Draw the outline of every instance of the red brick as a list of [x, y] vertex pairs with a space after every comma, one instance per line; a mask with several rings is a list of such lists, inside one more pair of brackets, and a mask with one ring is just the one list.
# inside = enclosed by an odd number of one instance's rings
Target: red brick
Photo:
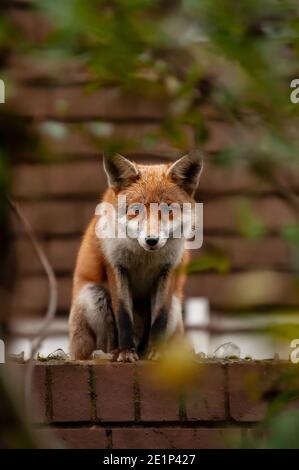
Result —
[[46, 409], [47, 405], [46, 400], [47, 402], [46, 379], [46, 369], [45, 365], [36, 363], [34, 367], [33, 379], [32, 386], [32, 420], [36, 422], [43, 422], [47, 420], [46, 415], [47, 411]]
[[15, 25], [29, 40], [35, 43], [39, 43], [45, 39], [48, 35], [52, 29], [50, 24], [48, 20], [45, 16], [38, 13], [29, 9], [13, 8], [8, 9], [8, 17]]
[[[65, 195], [94, 195], [98, 197], [107, 187], [107, 179], [102, 166], [101, 157], [93, 161], [80, 161], [64, 163], [40, 164], [21, 164], [14, 167], [12, 173], [12, 192], [15, 197], [28, 198], [38, 197], [44, 195], [50, 196]], [[239, 191], [253, 189], [257, 191], [259, 187], [255, 179], [251, 177], [251, 182], [246, 183], [246, 176], [250, 181], [250, 176], [248, 172], [242, 176], [241, 170], [234, 170], [235, 177], [229, 180], [225, 170], [207, 164], [200, 185], [200, 194], [205, 191], [224, 194], [234, 190]], [[96, 147], [89, 146], [79, 142], [80, 138], [87, 140], [87, 136], [74, 131], [65, 138], [55, 141], [52, 137], [51, 142], [56, 142], [55, 152], [65, 152], [89, 154], [98, 155], [99, 151]], [[114, 126], [113, 139], [118, 138], [123, 134], [129, 139], [137, 139], [140, 152], [144, 150], [140, 142], [146, 133], [153, 129], [157, 130], [157, 126], [143, 125], [122, 125]], [[174, 151], [168, 143], [159, 142], [150, 150], [154, 152], [152, 163], [160, 161], [167, 152], [169, 159]], [[142, 155], [134, 155], [133, 159], [138, 163], [143, 163]], [[263, 191], [266, 195], [272, 188], [263, 187]], [[224, 199], [224, 201], [232, 202], [232, 199]], [[176, 149], [176, 156], [181, 155]], [[206, 203], [207, 208], [212, 202]]]
[[[31, 393], [30, 413], [32, 421], [37, 422], [46, 422], [46, 366], [43, 364], [35, 363], [33, 373]], [[25, 378], [28, 365], [26, 363], [22, 364], [14, 363], [7, 363], [3, 368], [8, 377], [9, 382], [15, 395], [16, 400], [23, 412], [25, 412]]]
[[[39, 311], [40, 313], [45, 310], [48, 303], [49, 289], [47, 278], [43, 275], [40, 276], [24, 277], [20, 279], [15, 288], [12, 308], [13, 312], [23, 311], [29, 313], [30, 311], [34, 312]], [[72, 276], [70, 275], [69, 277], [57, 278], [58, 296], [58, 310], [68, 310], [70, 306], [71, 300]]]
[[212, 363], [210, 364], [202, 364], [198, 366], [198, 371], [195, 372], [196, 378], [194, 378], [194, 383], [187, 388], [186, 393], [186, 414], [188, 420], [205, 420], [209, 421], [222, 420], [226, 419], [225, 404], [225, 371], [223, 365]]
[[15, 108], [20, 115], [28, 117], [33, 117], [37, 119], [44, 117], [46, 112], [50, 105], [52, 98], [51, 94], [51, 90], [46, 88], [27, 88], [14, 88], [11, 96], [9, 95], [6, 101], [10, 105]]
[[155, 364], [147, 363], [140, 363], [139, 361], [137, 370], [140, 390], [140, 416], [141, 421], [175, 421], [179, 420], [179, 399], [178, 394], [174, 391], [161, 388], [154, 378], [154, 370]]
[[34, 16], [32, 12], [26, 9], [10, 8], [7, 13], [8, 19], [14, 24], [15, 28], [23, 34], [32, 41], [35, 39], [35, 33]]
[[[243, 269], [286, 269], [290, 266], [291, 258], [286, 242], [278, 237], [265, 239], [256, 241], [250, 241], [235, 237], [205, 236], [203, 248], [199, 250], [190, 250], [192, 260], [199, 259], [205, 252], [215, 248], [224, 253], [230, 261], [232, 268]], [[42, 246], [54, 269], [58, 273], [71, 273], [74, 268], [76, 257], [80, 243], [80, 237], [76, 237], [65, 239], [55, 239], [48, 241], [43, 241]], [[34, 274], [39, 274], [43, 273], [43, 269], [35, 253], [29, 240], [23, 238], [18, 238], [13, 244], [11, 250], [16, 258], [17, 265], [19, 273]]]
[[49, 258], [56, 272], [58, 271], [69, 272], [73, 272], [75, 265], [76, 259], [80, 244], [81, 239], [75, 238], [76, 239], [64, 240], [53, 240], [49, 242]]
[[[218, 197], [204, 203], [203, 213], [204, 217], [203, 226], [205, 230], [220, 230], [232, 233], [239, 233], [239, 218], [240, 208], [238, 199], [234, 196], [226, 197]], [[260, 218], [267, 230], [275, 231], [279, 230], [283, 225], [294, 222], [295, 218], [288, 204], [284, 202], [280, 199], [275, 197], [266, 197], [253, 199], [248, 198], [248, 202], [252, 205], [253, 214]]]
[[25, 196], [32, 198], [40, 197], [42, 195], [48, 192], [49, 180], [49, 166], [41, 165], [33, 165], [21, 164], [23, 165], [18, 165], [13, 168], [11, 176], [11, 186], [12, 194], [16, 197], [20, 198]]
[[[224, 276], [220, 274], [200, 274], [188, 276], [185, 292], [187, 296], [200, 296], [208, 298], [212, 309], [225, 308], [238, 308], [250, 305], [262, 305], [266, 306], [274, 303], [290, 307], [299, 305], [299, 298], [295, 288], [296, 277], [290, 274], [284, 273], [277, 274], [276, 279], [277, 289], [273, 294], [273, 288], [269, 285], [266, 290], [263, 297], [242, 298], [237, 294], [237, 287], [240, 281], [245, 278], [240, 275], [234, 274]], [[15, 286], [12, 307], [12, 311], [16, 316], [42, 314], [46, 310], [48, 299], [48, 282], [44, 275], [40, 274], [20, 278]], [[58, 310], [68, 312], [71, 302], [72, 272], [62, 277], [57, 277], [58, 285]]]
[[[63, 240], [65, 239], [55, 239], [48, 241], [43, 241], [41, 244], [45, 253], [52, 265], [56, 273], [67, 273], [72, 274], [75, 264], [76, 258], [80, 243], [79, 236], [78, 238]], [[24, 238], [19, 238], [13, 243], [12, 250], [15, 256], [18, 270], [18, 272], [22, 274], [44, 274], [44, 271], [39, 259], [33, 249], [31, 242]]]
[[[49, 64], [45, 62], [41, 62], [34, 57], [26, 56], [13, 52], [9, 57], [6, 66], [6, 72], [13, 80], [24, 84], [30, 81], [50, 81], [54, 84], [67, 84], [71, 83], [76, 84], [81, 84], [85, 82], [90, 82], [90, 75], [84, 66], [73, 59], [67, 60], [53, 67], [53, 64]], [[45, 37], [48, 33], [46, 30], [45, 33], [41, 32]]]
[[[71, 87], [59, 88], [55, 89], [54, 95], [49, 114], [53, 116], [70, 117], [78, 117], [86, 119], [100, 117], [107, 119], [124, 118], [162, 118], [166, 112], [165, 101], [165, 97], [161, 96], [154, 96], [150, 99], [143, 96], [126, 95], [116, 88], [107, 88], [103, 91], [88, 92], [82, 87]], [[63, 108], [59, 104], [63, 102]]]
[[[205, 161], [204, 170], [200, 178], [199, 190], [198, 191], [199, 196], [203, 193], [222, 194], [222, 195], [234, 193], [238, 195], [241, 193], [249, 194], [248, 193], [265, 195], [275, 193], [275, 188], [271, 184], [257, 177], [247, 168], [242, 165], [236, 165], [232, 167], [225, 167], [213, 164], [211, 161]], [[299, 172], [293, 172], [291, 175], [289, 170], [281, 168], [281, 178], [288, 181], [289, 186], [295, 189], [299, 188]]]
[[227, 256], [233, 268], [270, 268], [280, 269], [290, 267], [291, 255], [286, 241], [278, 237], [274, 237], [257, 240], [249, 240], [234, 236], [223, 237], [219, 236], [205, 235], [203, 246], [200, 250], [190, 250], [192, 259], [198, 259], [206, 251], [217, 250]]
[[[32, 244], [29, 240], [24, 238], [20, 238], [12, 243], [11, 250], [14, 261], [15, 261], [18, 274], [22, 273], [28, 273], [32, 274], [37, 272], [42, 274], [43, 269], [39, 260], [33, 248]], [[42, 244], [43, 249], [45, 250], [47, 244], [43, 243]]]
[[[76, 201], [63, 202], [59, 201], [41, 201], [21, 203], [24, 210], [38, 231], [49, 233], [73, 233], [82, 229], [92, 215], [101, 193], [106, 187], [106, 179], [99, 163], [98, 173], [93, 166], [74, 166], [74, 175], [69, 166], [51, 167], [42, 172], [40, 168], [32, 169], [32, 182], [29, 176], [31, 172], [30, 167], [24, 170], [16, 173], [14, 188], [15, 193], [22, 196], [39, 195], [45, 194], [43, 187], [52, 195], [75, 194], [79, 187], [86, 194], [94, 195], [94, 202]], [[223, 197], [204, 203], [204, 231], [214, 231], [234, 233], [239, 233], [238, 224], [238, 208], [235, 198]], [[283, 225], [294, 221], [294, 217], [287, 205], [277, 198], [268, 197], [249, 200], [255, 205], [254, 213], [259, 216], [269, 230], [276, 231]], [[14, 223], [15, 230], [20, 231], [19, 224]]]
[[61, 428], [56, 430], [56, 434], [62, 441], [66, 446], [75, 449], [105, 449], [108, 445], [108, 441], [105, 429], [94, 427], [89, 428], [69, 429], [66, 429]]
[[53, 415], [52, 420], [55, 422], [73, 422], [90, 421], [92, 413], [91, 402], [89, 387], [89, 372], [87, 366], [79, 365], [69, 365], [55, 365], [51, 366], [52, 384], [52, 401]]
[[26, 164], [15, 166], [12, 175], [12, 192], [15, 197], [22, 198], [37, 198], [43, 196], [73, 196], [77, 197], [78, 195], [83, 196], [92, 195], [96, 198], [100, 198], [101, 193], [107, 188], [107, 180], [100, 157], [98, 161], [88, 162], [56, 163], [58, 164], [32, 165]]
[[[214, 164], [212, 158], [210, 158], [209, 162], [205, 163], [204, 170], [201, 175], [199, 189], [199, 195], [201, 192], [214, 193], [220, 193], [250, 191], [254, 193], [261, 192], [263, 193], [268, 192], [272, 189], [269, 184], [263, 183], [254, 176], [246, 167], [239, 165], [240, 166], [228, 167], [218, 166]], [[219, 150], [224, 147], [222, 146]]]
[[[264, 194], [273, 193], [273, 185], [255, 176], [246, 166], [239, 164], [232, 167], [223, 167], [213, 163], [213, 159], [211, 156], [206, 163], [205, 160], [204, 170], [200, 178], [199, 191], [198, 190], [199, 196], [202, 192], [223, 194], [228, 193], [234, 193], [239, 195], [240, 192], [265, 195]], [[291, 171], [287, 168], [281, 167], [279, 178], [283, 181], [287, 181], [289, 186], [297, 190], [299, 186], [299, 171]]]
[[50, 132], [40, 127], [36, 130], [47, 147], [52, 154], [65, 159], [76, 157], [94, 157], [100, 159], [101, 146], [93, 142], [85, 127], [89, 123], [84, 123], [83, 125], [77, 124], [76, 125], [70, 124], [62, 123], [66, 134], [58, 138], [56, 138], [48, 133]]
[[168, 428], [119, 428], [113, 429], [112, 434], [113, 448], [116, 449], [194, 449], [207, 449], [226, 448], [235, 443], [240, 437], [240, 433], [239, 429], [231, 429], [227, 428], [223, 429], [192, 428], [178, 428], [180, 427]]
[[34, 42], [39, 44], [46, 41], [51, 33], [53, 32], [53, 27], [51, 23], [48, 18], [44, 15], [37, 13], [39, 12], [34, 12], [34, 20], [33, 18], [34, 26]]
[[246, 421], [250, 422], [259, 421], [264, 418], [267, 408], [267, 403], [262, 399], [263, 393], [270, 389], [272, 384], [279, 374], [279, 368], [272, 363], [258, 363], [246, 364], [236, 363], [228, 365], [228, 382], [229, 404], [230, 413], [231, 417], [237, 421]]
[[95, 366], [93, 367], [96, 390], [97, 400], [97, 417], [104, 421], [134, 421], [134, 382], [135, 366], [131, 364], [120, 364], [112, 363]]
[[274, 278], [270, 278], [275, 282], [275, 290], [270, 282], [265, 283], [265, 288], [262, 293], [253, 282], [251, 292], [252, 296], [247, 295], [247, 292], [243, 291], [243, 287], [248, 280], [250, 275], [252, 280], [255, 273], [242, 273], [225, 275], [221, 274], [203, 273], [193, 274], [189, 276], [186, 284], [185, 292], [187, 296], [199, 296], [208, 298], [212, 308], [237, 308], [252, 305], [271, 305], [275, 304], [279, 305], [296, 306], [299, 304], [299, 300], [298, 291], [296, 291], [296, 276], [286, 273], [273, 273]]
[[48, 167], [49, 177], [49, 195], [93, 195], [97, 203], [100, 197], [107, 187], [107, 179], [100, 156], [98, 161], [81, 163], [81, 162], [76, 163], [51, 165]]
[[108, 447], [108, 440], [105, 429], [93, 426], [91, 427], [69, 428], [52, 428], [45, 430], [39, 430], [40, 437], [42, 440], [42, 448], [57, 448], [86, 449], [104, 449]]
[[[70, 85], [70, 86], [51, 88], [21, 86], [14, 90], [14, 96], [9, 101], [13, 104], [18, 105], [18, 110], [22, 115], [29, 116], [33, 114], [40, 117], [52, 119], [80, 119], [85, 120], [98, 118], [106, 120], [123, 119], [144, 119], [153, 118], [158, 119], [164, 117], [167, 110], [167, 104], [164, 96], [157, 96], [150, 98], [144, 98], [144, 96], [132, 96], [124, 95], [118, 88], [107, 88], [103, 90], [92, 92], [87, 91], [85, 86]], [[41, 96], [43, 100], [44, 108], [42, 105]]]
[[207, 141], [203, 145], [203, 150], [206, 152], [216, 152], [222, 150], [227, 147], [232, 145], [235, 141], [235, 137], [236, 131], [231, 125], [226, 122], [214, 120], [205, 121], [206, 123], [208, 134], [209, 132]]
[[[160, 159], [165, 159], [177, 158], [182, 155], [182, 150], [175, 148], [170, 140], [161, 135], [159, 124], [152, 124], [140, 122], [135, 123], [121, 122], [105, 122], [109, 127], [109, 131], [106, 135], [96, 136], [88, 129], [88, 122], [81, 124], [64, 124], [67, 132], [65, 136], [59, 139], [55, 139], [42, 131], [42, 136], [52, 151], [59, 154], [77, 156], [98, 156], [101, 149], [106, 146], [116, 141], [120, 143], [124, 152], [134, 154], [134, 159], [138, 160], [138, 154], [146, 153]], [[192, 134], [189, 128], [182, 127], [182, 132], [184, 136], [184, 149], [192, 147], [193, 141]], [[156, 139], [150, 139], [154, 135]]]
[[[244, 274], [233, 274], [224, 276], [220, 274], [204, 274], [200, 273], [189, 275], [186, 283], [185, 292], [187, 296], [198, 296], [207, 297], [213, 309], [222, 308], [237, 308], [250, 305], [271, 305], [274, 303], [291, 307], [299, 305], [298, 293], [296, 293], [296, 278], [293, 274], [281, 273], [276, 275], [276, 279], [277, 288], [274, 293], [270, 285], [265, 291], [263, 297], [251, 298], [253, 299], [242, 298], [236, 294], [239, 282], [246, 278]], [[19, 316], [22, 314], [39, 314], [43, 313], [47, 305], [48, 299], [48, 280], [41, 274], [20, 278], [15, 286], [12, 307], [13, 313]], [[68, 311], [70, 306], [71, 299], [72, 279], [71, 271], [68, 276], [58, 277], [58, 311]]]
[[[199, 250], [189, 250], [193, 261], [200, 258], [204, 252], [208, 252], [212, 249], [216, 249], [223, 253], [230, 261], [232, 268], [265, 268], [280, 269], [290, 267], [291, 257], [286, 242], [278, 237], [265, 239], [256, 241], [250, 241], [235, 237], [206, 236], [204, 239], [204, 246]], [[42, 245], [53, 266], [56, 270], [65, 272], [72, 271], [74, 267], [75, 258], [79, 247], [80, 241], [79, 237], [67, 239], [54, 239], [50, 241], [43, 241]], [[34, 273], [42, 271], [40, 262], [36, 256], [30, 242], [24, 238], [20, 238], [13, 244], [12, 251], [17, 259], [18, 266], [21, 272]]]
[[[37, 199], [42, 196], [50, 197], [53, 196], [72, 196], [76, 198], [80, 197], [93, 196], [96, 202], [107, 188], [107, 178], [104, 171], [100, 155], [97, 160], [50, 164], [26, 164], [18, 165], [13, 168], [11, 182], [11, 190], [14, 197], [25, 199]], [[144, 159], [140, 157], [133, 157], [136, 162], [143, 163]], [[157, 158], [152, 157], [152, 163], [157, 163]]]
[[[94, 214], [98, 201], [96, 198], [94, 202], [78, 201], [79, 202], [73, 201], [64, 202], [58, 201], [44, 201], [28, 202], [20, 204], [21, 208], [33, 227], [36, 233], [40, 235], [63, 235], [80, 234], [80, 236]], [[23, 233], [22, 226], [13, 216], [11, 220], [13, 228], [16, 233]]]

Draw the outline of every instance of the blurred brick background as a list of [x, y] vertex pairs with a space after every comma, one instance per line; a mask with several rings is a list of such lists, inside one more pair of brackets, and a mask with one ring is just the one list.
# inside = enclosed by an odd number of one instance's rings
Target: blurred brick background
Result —
[[[71, 281], [76, 255], [82, 234], [106, 186], [101, 161], [101, 141], [105, 143], [105, 139], [126, 141], [128, 149], [127, 155], [138, 162], [145, 161], [152, 162], [169, 161], [182, 154], [182, 150], [176, 149], [165, 139], [150, 141], [148, 136], [154, 134], [171, 106], [163, 97], [154, 96], [147, 100], [142, 97], [125, 96], [113, 88], [103, 89], [93, 92], [88, 88], [89, 76], [78, 64], [66, 64], [64, 70], [52, 74], [41, 64], [32, 64], [24, 58], [11, 57], [8, 62], [6, 74], [17, 81], [17, 87], [8, 93], [7, 103], [18, 108], [22, 119], [26, 120], [41, 137], [51, 158], [41, 164], [31, 155], [23, 155], [21, 162], [14, 165], [12, 172], [12, 194], [22, 207], [37, 233], [58, 277], [59, 297], [59, 314], [67, 314], [70, 302]], [[203, 147], [206, 157], [205, 169], [197, 199], [204, 202], [204, 244], [202, 252], [211, 244], [225, 250], [231, 261], [232, 268], [229, 274], [223, 275], [212, 270], [190, 275], [186, 291], [188, 296], [208, 297], [213, 311], [223, 312], [231, 308], [227, 292], [236, 277], [250, 269], [274, 269], [278, 274], [283, 288], [274, 293], [264, 302], [268, 305], [293, 307], [299, 303], [293, 292], [293, 278], [290, 269], [292, 254], [278, 232], [282, 225], [294, 221], [294, 216], [285, 202], [266, 185], [257, 181], [241, 167], [225, 169], [213, 164], [216, 155], [233, 140], [235, 129], [228, 127], [208, 106], [202, 105], [202, 112], [209, 131], [209, 137]], [[32, 316], [44, 313], [47, 303], [47, 281], [39, 263], [18, 222], [13, 219], [14, 247], [18, 263], [18, 273], [14, 297], [13, 312], [20, 316], [28, 315]], [[50, 28], [45, 19], [30, 10], [26, 2], [8, 2], [7, 12], [22, 31], [41, 45]], [[268, 237], [259, 241], [252, 241], [241, 238], [237, 220], [238, 209], [236, 196], [248, 197], [259, 216], [264, 220]], [[100, 136], [96, 141], [87, 136], [84, 130], [101, 120]], [[193, 136], [189, 129], [185, 129], [185, 147], [192, 146]], [[299, 191], [299, 179], [294, 178], [292, 183]], [[199, 257], [199, 252], [193, 251], [192, 256]], [[59, 126], [62, 122], [65, 126], [62, 132]]]

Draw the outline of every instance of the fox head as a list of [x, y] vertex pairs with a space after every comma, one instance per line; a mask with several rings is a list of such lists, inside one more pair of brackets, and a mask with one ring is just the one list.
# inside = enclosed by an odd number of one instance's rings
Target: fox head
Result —
[[191, 206], [194, 202], [194, 194], [198, 185], [203, 164], [201, 156], [198, 151], [193, 151], [171, 164], [151, 165], [138, 165], [118, 154], [112, 157], [105, 157], [103, 162], [110, 189], [110, 200], [114, 205], [120, 201], [124, 201], [124, 206], [119, 213], [118, 222], [123, 222], [126, 226], [129, 237], [137, 239], [140, 246], [148, 251], [155, 251], [161, 248], [174, 237], [174, 231], [182, 225], [182, 209], [188, 202]]

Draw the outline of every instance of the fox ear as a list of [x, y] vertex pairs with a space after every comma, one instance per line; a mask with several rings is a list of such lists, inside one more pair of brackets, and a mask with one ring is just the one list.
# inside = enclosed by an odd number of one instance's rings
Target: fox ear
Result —
[[182, 157], [171, 165], [168, 170], [167, 175], [185, 190], [188, 194], [193, 195], [198, 185], [200, 176], [203, 166], [203, 158], [199, 151], [194, 151]]
[[123, 188], [127, 186], [138, 178], [139, 174], [138, 170], [134, 164], [120, 154], [117, 154], [113, 156], [104, 156], [103, 160], [103, 164], [105, 172], [107, 176], [109, 186], [114, 188], [119, 189]]

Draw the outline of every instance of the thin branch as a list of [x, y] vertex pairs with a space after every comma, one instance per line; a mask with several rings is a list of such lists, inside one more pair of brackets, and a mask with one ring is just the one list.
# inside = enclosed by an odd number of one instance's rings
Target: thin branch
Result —
[[29, 421], [30, 419], [30, 410], [32, 383], [34, 364], [34, 358], [47, 334], [48, 329], [55, 316], [57, 305], [57, 281], [53, 270], [40, 244], [37, 239], [32, 227], [30, 223], [17, 204], [8, 197], [8, 201], [10, 206], [22, 224], [25, 232], [30, 240], [37, 255], [47, 275], [49, 284], [49, 296], [47, 312], [41, 327], [31, 342], [31, 347], [29, 360], [25, 378], [25, 393], [26, 413]]

